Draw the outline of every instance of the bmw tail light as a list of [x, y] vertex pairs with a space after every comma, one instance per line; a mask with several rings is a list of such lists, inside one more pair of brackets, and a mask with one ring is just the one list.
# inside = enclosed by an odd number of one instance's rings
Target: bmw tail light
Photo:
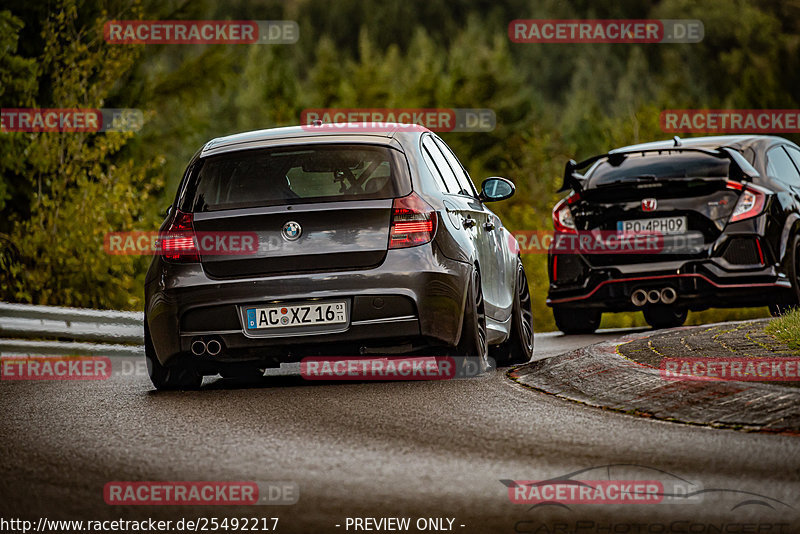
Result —
[[408, 196], [397, 198], [393, 201], [389, 248], [393, 249], [413, 247], [430, 242], [434, 237], [436, 229], [436, 214], [432, 207], [416, 194], [412, 192]]
[[578, 201], [579, 197], [576, 195], [572, 195], [564, 199], [563, 199], [556, 204], [552, 212], [554, 228], [556, 232], [576, 232], [576, 228], [570, 207], [570, 205]]
[[160, 234], [159, 239], [162, 257], [169, 261], [186, 263], [200, 261], [198, 248], [193, 225], [193, 215], [190, 213], [185, 213], [175, 209], [172, 218], [165, 231]]
[[731, 217], [729, 222], [734, 222], [754, 217], [760, 214], [763, 210], [765, 204], [766, 196], [764, 192], [750, 187], [744, 187]]

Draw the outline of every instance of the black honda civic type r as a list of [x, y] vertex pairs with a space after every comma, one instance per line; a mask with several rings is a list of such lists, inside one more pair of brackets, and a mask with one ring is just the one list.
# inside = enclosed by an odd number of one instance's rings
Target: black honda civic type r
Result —
[[485, 180], [479, 193], [453, 152], [439, 137], [424, 128], [396, 126], [379, 132], [349, 124], [324, 127], [291, 127], [243, 133], [210, 141], [191, 159], [160, 232], [158, 249], [145, 280], [145, 350], [149, 375], [158, 389], [197, 387], [205, 375], [254, 373], [308, 356], [443, 353], [478, 357], [486, 365], [490, 354], [503, 364], [530, 360], [534, 346], [529, 286], [517, 252], [509, 244], [511, 235], [484, 203], [506, 199], [514, 193], [513, 183], [497, 176]]
[[[561, 245], [569, 240], [553, 241], [548, 254], [549, 289], [547, 304], [552, 307], [557, 327], [565, 333], [588, 333], [597, 329], [603, 312], [642, 311], [647, 322], [655, 328], [678, 326], [684, 323], [688, 310], [701, 310], [713, 307], [769, 306], [774, 315], [800, 302], [800, 147], [781, 137], [747, 135], [678, 139], [625, 147], [566, 166], [562, 190], [572, 192], [552, 209], [556, 237], [578, 236], [587, 240], [575, 248]], [[638, 242], [655, 246], [631, 246], [611, 251], [595, 245], [614, 235], [619, 243], [645, 235], [649, 239]], [[576, 171], [588, 168], [584, 175]]]

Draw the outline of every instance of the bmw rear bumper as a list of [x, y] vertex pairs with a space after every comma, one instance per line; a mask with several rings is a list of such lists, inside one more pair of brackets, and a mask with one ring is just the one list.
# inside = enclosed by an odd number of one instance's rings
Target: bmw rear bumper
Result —
[[[383, 262], [375, 268], [348, 271], [314, 272], [231, 279], [211, 279], [199, 264], [173, 264], [156, 257], [150, 267], [145, 284], [146, 319], [158, 359], [166, 365], [180, 355], [211, 364], [218, 362], [256, 362], [270, 366], [312, 355], [353, 355], [374, 349], [403, 351], [428, 345], [454, 345], [459, 338], [467, 285], [471, 271], [469, 264], [452, 260], [439, 253], [436, 246], [431, 243], [417, 247], [389, 250]], [[321, 331], [317, 328], [302, 328], [267, 334], [245, 329], [243, 311], [245, 307], [314, 300], [337, 299], [348, 302], [349, 320], [346, 325]], [[191, 342], [199, 339], [205, 341], [215, 339], [223, 345], [218, 355], [192, 355]]]

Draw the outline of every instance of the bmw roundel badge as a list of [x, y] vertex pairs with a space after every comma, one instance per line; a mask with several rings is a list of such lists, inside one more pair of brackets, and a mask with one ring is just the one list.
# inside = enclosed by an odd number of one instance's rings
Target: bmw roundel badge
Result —
[[298, 239], [302, 234], [302, 228], [298, 222], [292, 221], [287, 221], [283, 226], [281, 231], [283, 238], [289, 241], [294, 241]]

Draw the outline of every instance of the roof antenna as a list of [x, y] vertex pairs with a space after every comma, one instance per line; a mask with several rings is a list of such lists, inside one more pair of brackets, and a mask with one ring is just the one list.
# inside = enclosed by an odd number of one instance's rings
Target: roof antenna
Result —
[[322, 120], [318, 119], [316, 119], [313, 121], [313, 125], [316, 126], [322, 126], [323, 124]]
[[678, 147], [682, 146], [681, 140], [677, 135], [673, 137], [674, 147]]

